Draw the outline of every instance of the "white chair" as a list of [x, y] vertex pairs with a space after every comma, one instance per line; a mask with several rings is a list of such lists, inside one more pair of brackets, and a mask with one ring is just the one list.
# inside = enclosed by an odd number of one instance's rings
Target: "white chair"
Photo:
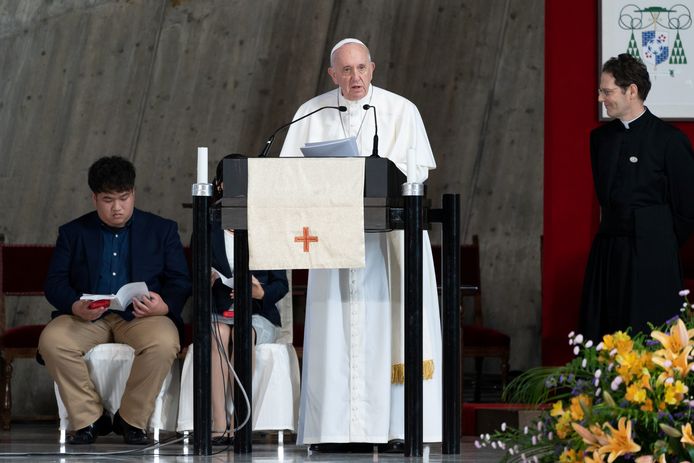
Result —
[[[104, 409], [112, 415], [120, 408], [121, 400], [134, 358], [134, 349], [128, 345], [116, 343], [99, 344], [84, 355], [90, 372], [90, 376], [98, 393], [102, 399]], [[159, 394], [155, 400], [155, 407], [149, 421], [149, 428], [153, 433], [154, 441], [159, 441], [159, 430], [175, 430], [178, 407], [178, 397], [180, 386], [180, 367], [179, 360], [175, 359], [170, 372], [165, 379]], [[69, 417], [55, 382], [54, 387], [59, 411], [60, 423], [60, 443], [65, 443], [66, 431], [69, 426]]]
[[[276, 343], [256, 345], [255, 350], [255, 365], [252, 381], [252, 407], [253, 413], [252, 430], [257, 431], [278, 431], [278, 441], [283, 443], [283, 431], [288, 430], [293, 432], [296, 428], [298, 416], [300, 378], [298, 358], [292, 343], [293, 334], [292, 323], [291, 274], [288, 272], [290, 292], [278, 303], [282, 326]], [[193, 348], [191, 344], [187, 352], [181, 377], [181, 389], [177, 432], [193, 431]], [[233, 405], [229, 399], [228, 413], [233, 413]]]

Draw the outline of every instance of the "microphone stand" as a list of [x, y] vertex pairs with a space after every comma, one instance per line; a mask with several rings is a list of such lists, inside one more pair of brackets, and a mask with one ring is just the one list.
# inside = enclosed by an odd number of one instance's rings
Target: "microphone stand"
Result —
[[374, 115], [375, 129], [375, 133], [373, 138], [373, 142], [372, 153], [369, 157], [379, 157], [378, 152], [378, 130], [376, 110], [375, 106], [369, 104], [364, 104], [363, 109], [367, 111], [370, 109], [373, 109]]
[[273, 132], [271, 136], [268, 139], [262, 151], [258, 157], [266, 157], [269, 153], [272, 144], [277, 133], [293, 124], [314, 114], [325, 109], [335, 109], [341, 112], [347, 111], [347, 108], [344, 106], [323, 106], [301, 117], [281, 126]]

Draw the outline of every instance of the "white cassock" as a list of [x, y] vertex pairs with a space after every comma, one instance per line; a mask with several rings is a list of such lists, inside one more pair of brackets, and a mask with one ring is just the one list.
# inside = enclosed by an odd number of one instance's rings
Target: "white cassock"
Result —
[[[403, 230], [386, 233], [367, 233], [365, 245], [366, 267], [359, 269], [310, 270], [308, 280], [302, 381], [297, 444], [359, 442], [381, 443], [404, 437], [403, 335], [404, 279]], [[415, 152], [417, 182], [426, 181], [429, 169], [435, 168], [435, 162], [421, 117], [415, 105], [403, 97], [371, 85], [368, 94], [360, 101], [350, 101], [343, 98], [337, 89], [311, 99], [298, 109], [295, 119], [323, 106], [347, 106], [347, 112], [326, 109], [290, 127], [280, 156], [301, 156], [300, 148], [307, 142], [326, 141], [356, 136], [360, 154], [365, 157], [371, 154], [375, 128], [373, 110], [365, 111], [362, 106], [367, 103], [376, 107], [379, 127], [379, 155], [392, 160], [402, 172], [406, 172], [408, 149]], [[423, 234], [423, 267], [424, 361], [425, 379], [423, 383], [423, 437], [426, 442], [441, 442], [442, 381], [441, 376], [441, 333], [436, 284], [429, 237], [425, 230]]]

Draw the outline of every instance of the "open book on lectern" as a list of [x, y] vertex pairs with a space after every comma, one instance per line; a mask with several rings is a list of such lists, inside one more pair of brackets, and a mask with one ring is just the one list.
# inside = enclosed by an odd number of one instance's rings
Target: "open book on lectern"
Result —
[[319, 142], [308, 142], [303, 147], [299, 148], [305, 157], [358, 157], [359, 153], [355, 137], [347, 137], [349, 138]]

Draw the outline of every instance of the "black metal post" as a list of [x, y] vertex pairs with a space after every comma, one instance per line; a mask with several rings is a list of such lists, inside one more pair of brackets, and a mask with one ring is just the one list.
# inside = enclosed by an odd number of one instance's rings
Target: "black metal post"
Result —
[[[248, 244], [248, 234], [247, 230], [236, 229], [234, 233], [234, 291], [235, 299], [234, 354], [234, 368], [245, 391], [249, 401], [252, 405], [252, 334], [251, 319], [252, 315], [251, 298], [251, 278], [248, 266], [249, 257]], [[234, 395], [235, 416], [240, 420], [244, 420], [248, 413], [249, 418], [246, 424], [235, 434], [234, 453], [252, 453], [252, 411], [247, 406], [239, 385], [235, 382]], [[240, 421], [236, 426], [241, 425]]]
[[422, 368], [423, 353], [422, 340], [422, 305], [423, 301], [422, 294], [423, 275], [422, 270], [423, 184], [411, 183], [405, 183], [403, 187], [405, 221], [404, 240], [405, 262], [404, 266], [405, 280], [404, 292], [405, 296], [404, 306], [405, 326], [405, 381], [404, 385], [405, 407], [405, 427], [404, 431], [405, 443], [405, 457], [421, 457], [423, 453], [423, 412], [422, 403], [423, 399]]
[[443, 373], [443, 431], [442, 454], [460, 454], [461, 398], [461, 348], [460, 297], [460, 194], [444, 194], [442, 202], [442, 300], [443, 312], [442, 317]]
[[193, 241], [192, 245], [193, 259], [193, 274], [192, 278], [194, 323], [193, 327], [194, 361], [194, 420], [194, 430], [193, 439], [195, 455], [208, 455], [212, 454], [211, 441], [211, 363], [210, 346], [211, 332], [210, 299], [210, 274], [209, 205], [212, 189], [210, 184], [201, 183], [193, 185]]

